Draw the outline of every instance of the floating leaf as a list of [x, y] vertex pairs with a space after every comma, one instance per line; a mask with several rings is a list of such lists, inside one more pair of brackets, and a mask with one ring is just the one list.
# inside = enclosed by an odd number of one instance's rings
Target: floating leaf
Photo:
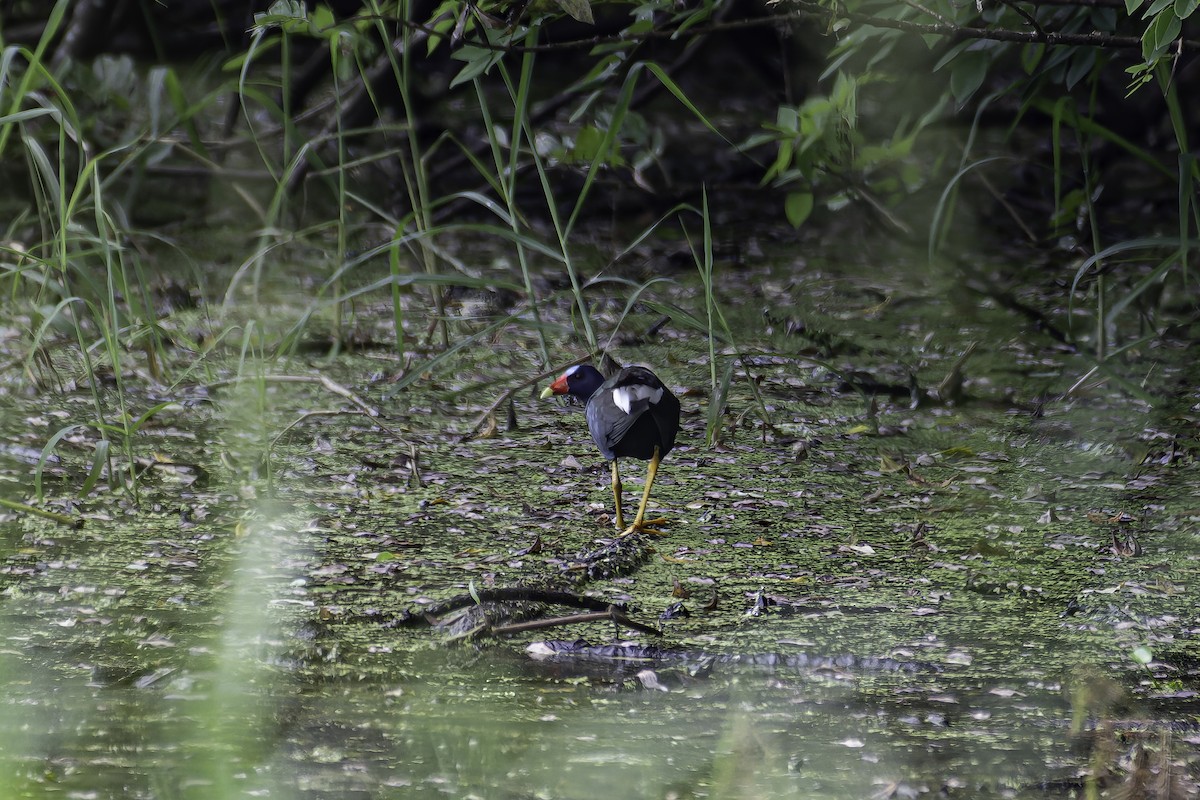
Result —
[[977, 540], [968, 552], [973, 555], [980, 555], [990, 557], [1000, 557], [1012, 555], [1008, 550], [1002, 546], [981, 538]]

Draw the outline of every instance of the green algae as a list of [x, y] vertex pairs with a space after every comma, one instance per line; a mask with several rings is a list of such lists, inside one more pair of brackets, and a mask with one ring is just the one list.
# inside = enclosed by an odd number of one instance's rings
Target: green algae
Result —
[[[635, 570], [581, 582], [578, 561], [613, 536], [607, 468], [592, 446], [580, 411], [520, 394], [491, 437], [459, 441], [497, 394], [540, 370], [529, 330], [509, 329], [488, 348], [464, 350], [387, 401], [387, 354], [370, 349], [325, 360], [298, 355], [257, 364], [245, 380], [204, 392], [137, 435], [137, 447], [198, 468], [187, 475], [151, 467], [142, 475], [136, 504], [118, 490], [72, 499], [88, 470], [88, 438], [60, 448], [48, 474], [50, 501], [87, 519], [80, 532], [28, 517], [3, 516], [4, 720], [21, 733], [3, 752], [13, 770], [4, 795], [29, 798], [59, 790], [135, 797], [290, 796], [595, 796], [597, 785], [629, 797], [870, 796], [889, 789], [977, 797], [1068, 796], [1082, 791], [1119, 723], [1142, 723], [1142, 745], [1194, 771], [1196, 644], [1197, 499], [1194, 377], [1182, 346], [1166, 341], [1153, 356], [1161, 383], [1173, 393], [1155, 407], [1104, 384], [1043, 404], [1035, 396], [1068, 390], [1087, 361], [1019, 329], [1001, 308], [965, 305], [926, 275], [795, 269], [775, 263], [724, 274], [718, 295], [748, 357], [720, 354], [736, 366], [717, 446], [704, 447], [708, 362], [694, 331], [668, 325], [654, 343], [617, 350], [622, 360], [650, 362], [684, 398], [683, 431], [656, 484], [654, 503], [670, 517], [669, 537], [645, 542]], [[569, 579], [575, 590], [628, 605], [646, 623], [681, 601], [688, 614], [665, 620], [659, 645], [695, 653], [811, 653], [893, 658], [931, 668], [918, 674], [715, 667], [708, 677], [660, 666], [670, 692], [642, 690], [625, 670], [584, 672], [530, 662], [522, 651], [542, 633], [464, 647], [437, 628], [396, 627], [395, 620], [442, 600], [486, 586], [558, 585]], [[14, 390], [0, 397], [7, 449], [0, 470], [9, 486], [21, 486], [49, 430], [90, 420], [77, 394], [42, 393], [35, 407]], [[895, 385], [935, 385], [971, 341], [983, 343], [967, 365], [964, 403], [909, 408], [908, 397], [865, 399], [839, 382], [858, 370]], [[356, 411], [317, 384], [278, 384], [257, 376], [318, 371], [385, 411], [305, 417], [312, 410]], [[551, 635], [606, 643], [616, 635], [611, 623], [587, 623]], [[790, 316], [838, 341], [784, 333], [770, 320]], [[680, 275], [666, 299], [690, 308], [698, 287]], [[230, 353], [206, 356], [216, 377], [232, 373]], [[159, 398], [130, 388], [130, 407], [149, 408]], [[625, 464], [627, 491], [636, 491], [642, 464]], [[751, 380], [764, 400], [770, 425], [758, 418]], [[647, 328], [654, 314], [629, 318], [626, 329]], [[1135, 381], [1147, 364], [1114, 365]], [[291, 326], [278, 322], [259, 330], [282, 338]], [[1134, 537], [1138, 555], [1116, 545]]]

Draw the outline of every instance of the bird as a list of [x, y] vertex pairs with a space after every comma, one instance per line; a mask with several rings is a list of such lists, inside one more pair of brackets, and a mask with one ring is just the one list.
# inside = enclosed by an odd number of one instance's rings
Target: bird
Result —
[[[616, 514], [616, 526], [623, 536], [639, 533], [664, 535], [651, 526], [665, 524], [665, 519], [645, 520], [645, 514], [652, 487], [661, 461], [673, 448], [680, 421], [680, 402], [652, 370], [639, 366], [625, 367], [607, 381], [595, 367], [585, 364], [571, 367], [541, 393], [542, 400], [557, 395], [568, 395], [586, 402], [585, 413], [592, 438], [603, 456], [611, 462], [612, 484]], [[643, 495], [634, 521], [626, 529], [622, 513], [622, 486], [617, 462], [619, 458], [633, 458], [649, 461]]]

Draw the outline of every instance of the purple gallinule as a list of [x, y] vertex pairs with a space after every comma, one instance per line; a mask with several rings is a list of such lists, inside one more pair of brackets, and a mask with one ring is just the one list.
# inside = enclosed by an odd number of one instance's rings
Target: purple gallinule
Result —
[[[663, 519], [645, 520], [645, 514], [651, 490], [660, 462], [672, 449], [679, 426], [680, 402], [652, 371], [640, 366], [627, 367], [606, 381], [598, 370], [588, 365], [578, 365], [570, 368], [541, 394], [542, 399], [555, 395], [569, 395], [586, 401], [586, 416], [593, 439], [604, 457], [611, 462], [613, 492], [616, 511], [616, 527], [625, 535], [642, 532], [662, 534], [649, 526], [665, 523]], [[621, 505], [622, 486], [616, 461], [623, 456], [650, 461], [642, 498], [634, 521], [627, 529], [624, 524]]]

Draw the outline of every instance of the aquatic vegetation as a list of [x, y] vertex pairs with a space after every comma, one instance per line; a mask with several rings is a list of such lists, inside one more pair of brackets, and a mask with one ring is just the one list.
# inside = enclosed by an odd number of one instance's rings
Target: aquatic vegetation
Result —
[[[881, 782], [918, 786], [936, 776], [988, 797], [1023, 792], [1046, 781], [1081, 782], [1119, 766], [1105, 748], [1138, 723], [1142, 752], [1188, 779], [1195, 592], [1194, 443], [1179, 426], [1180, 404], [1156, 410], [1103, 385], [1058, 396], [1028, 397], [1023, 363], [1047, 372], [1046, 385], [1068, 388], [1077, 357], [1033, 337], [1012, 341], [1010, 318], [985, 307], [971, 317], [949, 302], [908, 302], [924, 279], [880, 278], [867, 264], [797, 274], [768, 263], [748, 273], [714, 275], [714, 289], [742, 346], [722, 405], [720, 445], [704, 446], [709, 360], [690, 328], [665, 325], [654, 343], [621, 348], [624, 358], [656, 363], [684, 406], [681, 431], [654, 500], [676, 520], [670, 538], [648, 543], [626, 562], [595, 565], [611, 528], [608, 477], [575, 411], [539, 403], [531, 391], [512, 395], [508, 419], [480, 438], [461, 439], [496, 397], [537, 370], [535, 336], [507, 327], [488, 349], [463, 347], [388, 402], [377, 349], [321, 361], [320, 380], [278, 381], [314, 373], [307, 357], [255, 358], [252, 346], [209, 351], [211, 378], [179, 384], [176, 401], [146, 420], [136, 440], [171, 456], [139, 465], [139, 506], [100, 484], [74, 500], [92, 461], [85, 427], [63, 438], [42, 467], [46, 503], [85, 520], [78, 533], [32, 516], [6, 517], [4, 630], [26, 643], [4, 656], [10, 688], [6, 720], [28, 703], [40, 721], [16, 749], [10, 796], [34, 796], [44, 781], [94, 791], [116, 780], [146, 793], [347, 791], [384, 782], [408, 792], [570, 791], [591, 781], [596, 764], [619, 762], [633, 797], [667, 786], [782, 795], [818, 779], [833, 795], [860, 796]], [[450, 632], [395, 623], [450, 597], [539, 582], [625, 605], [632, 619], [663, 630], [662, 644], [689, 653], [879, 657], [937, 666], [929, 675], [847, 668], [759, 671], [717, 663], [707, 673], [656, 665], [658, 691], [615, 669], [534, 665], [522, 653], [538, 630], [486, 646], [447, 646]], [[84, 420], [79, 390], [22, 397], [9, 374], [5, 395], [5, 477], [33, 474], [46, 429]], [[863, 403], [861, 386], [911, 383], [897, 367], [920, 353], [919, 385], [940, 381], [968, 340], [983, 343], [966, 366], [958, 403], [911, 406], [908, 392]], [[1186, 349], [1165, 348], [1156, 370], [1166, 385], [1187, 385]], [[116, 764], [96, 764], [90, 742], [102, 737], [125, 756]], [[611, 620], [568, 629], [595, 642], [613, 640]], [[703, 303], [703, 287], [677, 279], [673, 304]], [[837, 327], [819, 361], [808, 360], [810, 335]], [[161, 399], [126, 384], [130, 408], [154, 407]], [[807, 321], [804, 336], [779, 330], [782, 314]], [[115, 739], [106, 707], [116, 702], [126, 726]], [[542, 309], [547, 323], [571, 313], [567, 302]], [[1077, 736], [1090, 742], [1078, 758], [1066, 755]], [[892, 302], [863, 314], [878, 291]], [[653, 324], [655, 313], [640, 313], [625, 324]], [[162, 327], [195, 325], [188, 312]], [[47, 694], [46, 679], [71, 690]]]
[[[858, 27], [837, 41], [833, 84], [779, 107], [773, 126], [735, 106], [709, 115], [670, 66], [629, 57], [656, 16], [687, 32], [714, 8], [647, 6], [547, 103], [540, 21], [480, 30], [486, 7], [419, 21], [409, 4], [367, 3], [342, 20], [327, 8], [279, 2], [253, 22], [242, 49], [183, 72], [112, 55], [75, 68], [51, 55], [77, 23], [58, 0], [29, 44], [5, 44], [0, 62], [0, 168], [14, 174], [0, 246], [0, 629], [0, 797], [464, 796], [629, 797], [1184, 796], [1197, 791], [1197, 389], [1194, 341], [1195, 158], [1183, 154], [1175, 170], [1102, 124], [1095, 91], [1087, 108], [1034, 92], [1019, 110], [1048, 118], [1046, 197], [1027, 218], [988, 181], [1011, 157], [982, 119], [1006, 94], [980, 98], [960, 143], [946, 127], [954, 104], [981, 90], [999, 52], [954, 44], [941, 56], [953, 75], [921, 109], [884, 104], [898, 85], [874, 72], [898, 37]], [[651, 504], [672, 519], [670, 538], [614, 537], [610, 479], [575, 410], [537, 402], [537, 385], [566, 364], [592, 362], [602, 369], [647, 362], [681, 403], [680, 428]], [[1104, 227], [1098, 143], [1166, 178], [1173, 210], [1146, 237]], [[1187, 3], [1157, 4], [1142, 75], [1158, 75]], [[314, 124], [295, 63], [312, 52], [330, 69], [329, 115]], [[443, 55], [450, 100], [430, 114], [421, 53]], [[993, 197], [1019, 228], [1053, 231], [1059, 244], [1016, 242], [985, 213]], [[1190, 153], [1178, 87], [1162, 88], [1175, 148]], [[1100, 89], [1101, 69], [1049, 55], [1063, 72]], [[869, 104], [904, 118], [870, 131], [858, 109]], [[574, 0], [530, 13], [590, 18], [591, 8]], [[660, 88], [675, 116], [653, 117], [646, 102]], [[735, 147], [726, 125], [759, 132]], [[483, 38], [446, 55], [465, 29]], [[366, 104], [380, 125], [350, 124]], [[399, 98], [373, 92], [389, 73]], [[781, 195], [748, 193], [763, 178]], [[742, 188], [716, 180], [750, 171]]]

